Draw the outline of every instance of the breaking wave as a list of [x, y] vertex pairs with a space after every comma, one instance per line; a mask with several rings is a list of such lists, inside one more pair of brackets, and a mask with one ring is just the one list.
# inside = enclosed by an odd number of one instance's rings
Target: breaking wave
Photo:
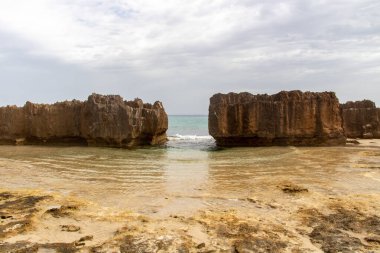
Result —
[[175, 134], [174, 136], [170, 136], [168, 137], [169, 141], [174, 141], [178, 140], [182, 141], [186, 140], [191, 141], [210, 140], [213, 140], [213, 137], [209, 135], [204, 136], [194, 135], [185, 135]]

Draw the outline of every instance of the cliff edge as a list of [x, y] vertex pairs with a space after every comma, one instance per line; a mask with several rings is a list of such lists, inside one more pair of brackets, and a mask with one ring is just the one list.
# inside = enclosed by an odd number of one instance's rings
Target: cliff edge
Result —
[[133, 101], [124, 101], [123, 98], [117, 95], [111, 95], [105, 96], [97, 94], [93, 94], [89, 96], [87, 101], [82, 102], [75, 100], [71, 101], [59, 102], [51, 105], [43, 104], [35, 104], [28, 102], [22, 107], [10, 106], [0, 107], [0, 143], [5, 144], [62, 144], [77, 145], [123, 147], [127, 147], [139, 145], [152, 145], [162, 143], [166, 141], [166, 131], [168, 127], [168, 118], [161, 102], [156, 101], [153, 105], [144, 103], [140, 98]]

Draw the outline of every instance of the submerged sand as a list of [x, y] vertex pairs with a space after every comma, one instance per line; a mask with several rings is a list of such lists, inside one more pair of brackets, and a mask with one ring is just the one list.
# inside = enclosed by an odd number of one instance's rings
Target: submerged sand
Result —
[[[157, 188], [150, 188], [142, 179], [139, 187], [114, 190], [105, 182], [91, 186], [80, 185], [72, 178], [70, 184], [59, 176], [53, 177], [54, 169], [48, 179], [38, 174], [27, 174], [27, 168], [20, 165], [16, 174], [9, 175], [10, 171], [5, 165], [18, 164], [19, 160], [14, 157], [3, 158], [0, 172], [4, 175], [0, 187], [0, 252], [380, 252], [380, 140], [359, 140], [360, 144], [351, 144], [343, 148], [318, 148], [289, 150], [273, 149], [254, 150], [258, 155], [254, 160], [233, 158], [238, 154], [255, 156], [251, 149], [221, 151], [207, 155], [207, 174], [203, 162], [190, 161], [185, 154], [169, 154], [165, 159], [174, 155], [176, 163], [172, 165], [179, 170], [167, 170], [163, 182], [155, 181], [150, 184], [164, 184]], [[278, 156], [265, 160], [266, 152], [278, 152]], [[180, 172], [183, 168], [193, 168], [197, 175], [189, 174], [187, 169]], [[23, 180], [29, 183], [29, 187], [18, 186]], [[190, 155], [199, 159], [205, 155], [199, 153]], [[56, 183], [57, 190], [49, 186]], [[29, 166], [35, 166], [29, 161]]]

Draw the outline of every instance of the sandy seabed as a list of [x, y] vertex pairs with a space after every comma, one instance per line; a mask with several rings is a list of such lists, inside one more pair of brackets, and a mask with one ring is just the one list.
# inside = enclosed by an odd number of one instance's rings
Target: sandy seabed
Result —
[[[353, 168], [367, 168], [355, 176], [364, 186], [367, 182], [373, 185], [375, 190], [368, 192], [357, 190], [341, 190], [337, 195], [332, 185], [281, 177], [269, 176], [256, 179], [256, 187], [262, 188], [263, 192], [253, 190], [240, 196], [224, 194], [219, 194], [215, 191], [202, 192], [202, 189], [196, 189], [203, 194], [189, 194], [185, 196], [178, 196], [171, 194], [154, 196], [158, 199], [156, 205], [139, 212], [130, 208], [103, 206], [97, 202], [80, 197], [62, 194], [58, 192], [28, 189], [6, 188], [0, 189], [0, 252], [196, 252], [380, 252], [380, 163], [380, 140], [359, 140], [360, 144], [349, 144], [355, 147], [363, 147], [361, 158], [354, 160]], [[145, 199], [135, 198], [136, 205]]]

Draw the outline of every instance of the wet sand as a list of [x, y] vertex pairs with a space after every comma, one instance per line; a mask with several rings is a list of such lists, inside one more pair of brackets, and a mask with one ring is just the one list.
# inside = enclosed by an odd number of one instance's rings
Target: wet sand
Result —
[[126, 155], [126, 151], [103, 149], [74, 149], [26, 147], [1, 147], [0, 170], [2, 177], [0, 185], [0, 252], [380, 252], [380, 140], [359, 140], [360, 144], [350, 144], [346, 147], [328, 148], [287, 148], [231, 149], [216, 151], [167, 149], [163, 150], [136, 150]]

